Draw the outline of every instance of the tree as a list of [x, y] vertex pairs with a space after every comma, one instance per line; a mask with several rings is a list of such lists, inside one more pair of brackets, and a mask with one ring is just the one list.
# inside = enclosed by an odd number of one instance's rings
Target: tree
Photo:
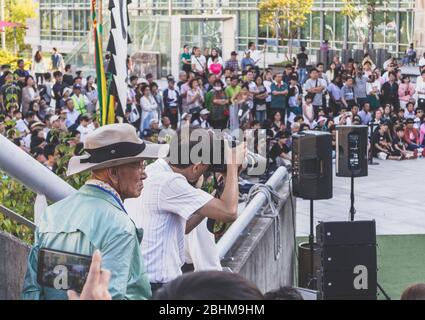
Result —
[[[5, 19], [6, 21], [20, 24], [24, 27], [20, 28], [16, 28], [16, 44], [19, 51], [25, 48], [24, 38], [25, 34], [25, 27], [28, 19], [37, 17], [36, 11], [37, 7], [37, 3], [32, 0], [5, 0]], [[15, 46], [15, 33], [13, 28], [5, 28], [6, 34], [6, 45], [9, 50], [13, 50]]]
[[288, 61], [292, 56], [292, 52], [293, 40], [297, 34], [299, 28], [303, 26], [307, 20], [307, 16], [312, 12], [313, 0], [263, 0], [259, 3], [260, 17], [260, 24], [264, 26], [267, 25], [271, 30], [275, 32], [276, 38], [280, 38], [283, 46], [286, 38], [288, 41], [288, 48], [289, 56]]
[[[358, 41], [362, 43], [363, 51], [366, 52], [372, 49], [373, 37], [375, 26], [379, 24], [377, 22], [375, 19], [375, 14], [377, 6], [382, 6], [384, 2], [389, 1], [387, 0], [343, 0], [344, 6], [341, 10], [342, 15], [347, 16], [351, 23], [354, 28], [358, 38]], [[362, 31], [362, 25], [366, 24], [367, 32], [366, 36]]]

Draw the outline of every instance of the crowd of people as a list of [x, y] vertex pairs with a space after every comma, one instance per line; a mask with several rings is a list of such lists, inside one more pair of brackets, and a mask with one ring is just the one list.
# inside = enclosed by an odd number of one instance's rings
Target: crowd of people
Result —
[[[151, 73], [142, 79], [129, 73], [126, 108], [123, 117], [127, 124], [113, 124], [99, 127], [96, 84], [93, 76], [86, 77], [70, 65], [63, 66], [63, 58], [55, 49], [51, 56], [51, 66], [46, 71], [41, 53], [37, 51], [30, 71], [26, 70], [24, 60], [18, 61], [16, 71], [4, 64], [0, 78], [0, 132], [51, 170], [57, 172], [58, 146], [64, 142], [75, 147], [75, 153], [68, 166], [68, 176], [90, 171], [92, 176], [77, 193], [48, 207], [41, 218], [29, 260], [23, 295], [27, 299], [66, 299], [66, 293], [41, 287], [37, 282], [38, 250], [43, 247], [89, 255], [99, 248], [103, 255], [103, 266], [112, 272], [108, 290], [113, 299], [142, 299], [175, 296], [181, 286], [223, 279], [232, 281], [231, 276], [220, 273], [182, 275], [186, 270], [222, 270], [209, 221], [227, 223], [237, 219], [239, 192], [239, 169], [244, 157], [233, 150], [238, 161], [226, 164], [226, 174], [213, 179], [222, 179], [222, 190], [217, 197], [204, 190], [203, 179], [210, 170], [210, 164], [196, 162], [168, 161], [160, 157], [160, 148], [168, 145], [169, 141], [161, 139], [161, 131], [170, 132], [179, 129], [263, 129], [267, 137], [267, 156], [271, 166], [291, 166], [292, 135], [309, 129], [333, 133], [335, 149], [336, 125], [368, 125], [370, 129], [370, 152], [375, 157], [394, 160], [413, 159], [424, 155], [425, 133], [425, 66], [421, 66], [420, 74], [413, 85], [408, 75], [403, 75], [396, 59], [390, 56], [381, 67], [376, 65], [367, 53], [362, 61], [349, 60], [343, 64], [338, 56], [331, 57], [325, 62], [310, 63], [306, 50], [302, 47], [293, 62], [285, 64], [282, 71], [269, 68], [261, 69], [259, 62], [263, 53], [251, 42], [241, 60], [234, 50], [228, 60], [221, 57], [219, 49], [205, 50], [184, 46], [181, 58], [181, 71], [176, 80], [171, 74], [167, 78], [167, 87], [161, 88]], [[179, 155], [196, 150], [196, 145], [175, 136]], [[238, 278], [233, 278], [255, 298], [264, 298], [255, 286]], [[145, 169], [145, 160], [153, 161]], [[268, 296], [279, 296], [279, 291]]]
[[[176, 80], [171, 74], [167, 78], [167, 87], [160, 88], [152, 74], [145, 75], [143, 79], [129, 73], [126, 111], [124, 116], [126, 121], [134, 125], [143, 139], [158, 142], [159, 131], [179, 128], [183, 123], [195, 127], [221, 129], [265, 129], [270, 142], [268, 153], [273, 164], [289, 164], [292, 134], [305, 130], [317, 130], [328, 131], [334, 134], [336, 125], [370, 125], [370, 154], [381, 159], [412, 159], [422, 155], [425, 135], [425, 77], [424, 58], [420, 64], [420, 74], [413, 82], [409, 75], [402, 74], [398, 61], [390, 55], [381, 67], [376, 65], [367, 53], [362, 61], [349, 60], [343, 64], [338, 56], [328, 57], [327, 62], [310, 63], [306, 50], [302, 47], [293, 62], [285, 65], [282, 71], [269, 68], [261, 69], [259, 65], [263, 52], [258, 50], [254, 43], [250, 43], [241, 60], [234, 50], [228, 60], [221, 57], [219, 49], [205, 50], [184, 46], [181, 58], [181, 71]], [[98, 127], [97, 89], [94, 76], [84, 77], [81, 71], [70, 65], [64, 65], [62, 56], [54, 48], [48, 65], [40, 52], [35, 53], [30, 70], [26, 70], [24, 60], [18, 61], [16, 71], [5, 65], [1, 66], [0, 87], [0, 133], [50, 167], [49, 157], [60, 140], [57, 136], [66, 135], [70, 143], [82, 145], [86, 135]]]

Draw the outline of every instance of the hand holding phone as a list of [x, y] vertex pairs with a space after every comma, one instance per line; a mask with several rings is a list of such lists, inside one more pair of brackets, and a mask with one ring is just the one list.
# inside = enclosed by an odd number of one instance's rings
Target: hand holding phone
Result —
[[41, 248], [39, 252], [38, 261], [38, 265], [37, 280], [40, 286], [52, 288], [59, 290], [67, 290], [71, 289], [77, 292], [81, 292], [86, 281], [89, 271], [92, 259], [92, 257], [84, 255], [62, 251], [45, 248]]

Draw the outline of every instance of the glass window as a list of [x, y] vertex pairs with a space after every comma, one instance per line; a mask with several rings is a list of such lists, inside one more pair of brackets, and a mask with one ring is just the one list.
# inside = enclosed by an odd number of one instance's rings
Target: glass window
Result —
[[334, 31], [335, 41], [344, 41], [345, 25], [345, 18], [341, 13], [337, 12], [335, 14], [335, 29]]
[[383, 12], [375, 12], [373, 19], [374, 23], [374, 30], [373, 34], [375, 43], [384, 43], [385, 33], [385, 13]]
[[388, 44], [395, 44], [397, 41], [397, 30], [396, 17], [396, 13], [394, 12], [387, 12], [386, 15], [386, 33], [385, 42]]
[[258, 27], [258, 16], [257, 11], [250, 11], [249, 14], [249, 29], [248, 27], [249, 36], [256, 36]]
[[335, 38], [334, 21], [334, 12], [324, 12], [324, 39], [326, 39], [330, 41], [331, 43], [332, 44]]
[[313, 13], [312, 14], [312, 32], [311, 34], [312, 40], [320, 40], [321, 25], [321, 21], [320, 12], [315, 12]]
[[248, 11], [240, 11], [239, 14], [239, 36], [242, 37], [247, 37], [248, 35]]
[[400, 31], [400, 44], [410, 44], [412, 41], [412, 34], [413, 18], [412, 13], [408, 12], [400, 12], [400, 17], [399, 19], [400, 23], [399, 27]]

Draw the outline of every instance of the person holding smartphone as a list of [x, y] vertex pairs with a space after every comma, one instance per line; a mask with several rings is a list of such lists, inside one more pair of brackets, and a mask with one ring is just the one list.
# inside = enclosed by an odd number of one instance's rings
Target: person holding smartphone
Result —
[[[142, 238], [141, 231], [137, 229], [124, 208], [123, 201], [128, 198], [134, 198], [140, 195], [146, 175], [143, 160], [157, 158], [164, 147], [164, 157], [168, 151], [167, 145], [147, 144], [139, 138], [134, 127], [129, 124], [110, 124], [102, 127], [87, 135], [84, 144], [85, 155], [75, 156], [70, 160], [67, 173], [69, 175], [90, 171], [91, 179], [74, 194], [48, 207], [40, 218], [36, 231], [34, 244], [29, 254], [28, 267], [24, 282], [22, 298], [30, 300], [67, 300], [67, 287], [64, 282], [58, 286], [49, 287], [40, 285], [39, 278], [39, 254], [47, 249], [81, 255], [91, 256], [98, 248], [103, 254], [102, 267], [112, 272], [109, 288], [112, 299], [150, 299], [151, 291], [139, 245]], [[62, 279], [73, 274], [61, 265], [62, 272], [56, 275]]]

